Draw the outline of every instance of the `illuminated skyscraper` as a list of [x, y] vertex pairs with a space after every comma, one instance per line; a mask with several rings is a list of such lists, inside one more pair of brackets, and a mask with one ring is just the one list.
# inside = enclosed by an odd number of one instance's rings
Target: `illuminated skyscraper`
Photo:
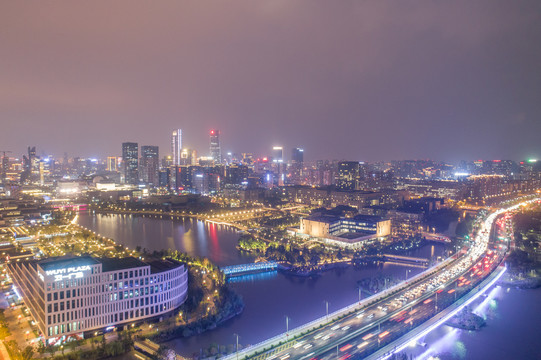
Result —
[[6, 156], [6, 151], [4, 151], [3, 154], [1, 166], [1, 180], [3, 181], [6, 179], [8, 171], [9, 171], [9, 158], [10, 157]]
[[126, 142], [122, 144], [122, 167], [126, 184], [130, 184], [134, 185], [138, 184], [139, 180], [138, 171], [138, 143]]
[[158, 186], [159, 180], [158, 178], [159, 174], [159, 146], [141, 146], [141, 174], [140, 178], [147, 184]]
[[210, 156], [215, 160], [213, 161], [217, 164], [221, 163], [221, 152], [219, 136], [220, 136], [220, 131], [218, 130], [211, 130], [210, 133]]
[[113, 172], [117, 171], [117, 157], [107, 157], [107, 171]]
[[181, 165], [195, 165], [197, 162], [197, 154], [196, 150], [184, 148], [181, 153]]
[[360, 163], [355, 161], [343, 161], [338, 163], [338, 172], [336, 180], [336, 185], [337, 189], [342, 190], [356, 190], [358, 186], [360, 170]]
[[293, 148], [292, 150], [291, 163], [289, 169], [289, 182], [294, 184], [298, 184], [302, 183], [303, 162], [304, 160], [304, 150], [301, 148]]
[[181, 160], [182, 140], [182, 133], [181, 129], [177, 129], [172, 132], [171, 149], [173, 160], [173, 165], [177, 166], [181, 164]]
[[280, 146], [274, 146], [272, 150], [272, 161], [276, 163], [282, 163], [283, 161], [283, 148]]
[[291, 161], [293, 164], [301, 165], [303, 164], [304, 150], [301, 148], [293, 148], [292, 152], [292, 156]]

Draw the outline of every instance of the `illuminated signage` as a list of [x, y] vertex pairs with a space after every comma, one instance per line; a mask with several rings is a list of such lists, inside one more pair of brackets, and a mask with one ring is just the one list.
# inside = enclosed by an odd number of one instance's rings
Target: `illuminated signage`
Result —
[[46, 271], [46, 276], [54, 276], [54, 281], [60, 281], [66, 279], [75, 279], [84, 277], [83, 271], [87, 271], [92, 270], [88, 264], [84, 266], [70, 267], [69, 268], [50, 270]]

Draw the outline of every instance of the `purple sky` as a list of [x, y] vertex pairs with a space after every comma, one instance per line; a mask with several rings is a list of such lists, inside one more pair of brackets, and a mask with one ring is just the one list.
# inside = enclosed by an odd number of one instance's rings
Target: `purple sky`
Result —
[[445, 160], [541, 157], [541, 1], [379, 1], [251, 1], [91, 1], [11, 1], [3, 3], [0, 13], [0, 148], [20, 154], [30, 145], [37, 145], [39, 152], [61, 155], [66, 150], [70, 156], [103, 156], [120, 154], [121, 141], [136, 141], [143, 145], [159, 145], [161, 154], [169, 153], [170, 132], [177, 127], [183, 128], [185, 144], [197, 149], [204, 156], [208, 151], [208, 130], [214, 127], [222, 130], [222, 151], [269, 153], [273, 144], [283, 145], [288, 159], [293, 146], [304, 147], [307, 160], [319, 158], [373, 160], [428, 158]]

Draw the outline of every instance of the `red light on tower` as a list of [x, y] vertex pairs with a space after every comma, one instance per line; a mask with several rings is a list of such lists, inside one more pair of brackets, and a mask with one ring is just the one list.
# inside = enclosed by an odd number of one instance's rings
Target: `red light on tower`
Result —
[[214, 132], [216, 131], [212, 130], [210, 132], [211, 135], [214, 135]]

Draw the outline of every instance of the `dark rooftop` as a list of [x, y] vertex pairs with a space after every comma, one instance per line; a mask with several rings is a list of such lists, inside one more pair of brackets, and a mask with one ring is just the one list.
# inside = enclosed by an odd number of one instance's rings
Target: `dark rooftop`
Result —
[[172, 259], [167, 259], [163, 260], [153, 260], [148, 262], [148, 263], [151, 267], [151, 273], [158, 273], [173, 269], [178, 267], [182, 265], [182, 263]]
[[132, 268], [148, 266], [148, 264], [134, 257], [126, 257], [124, 258], [99, 258], [98, 261], [102, 263], [102, 272], [106, 272], [119, 270]]
[[383, 219], [379, 216], [371, 215], [364, 215], [360, 214], [355, 216], [352, 218], [356, 221], [376, 222], [378, 222], [382, 220]]
[[308, 220], [327, 223], [332, 223], [336, 222], [340, 220], [340, 218], [339, 216], [327, 215], [312, 215], [305, 218]]

